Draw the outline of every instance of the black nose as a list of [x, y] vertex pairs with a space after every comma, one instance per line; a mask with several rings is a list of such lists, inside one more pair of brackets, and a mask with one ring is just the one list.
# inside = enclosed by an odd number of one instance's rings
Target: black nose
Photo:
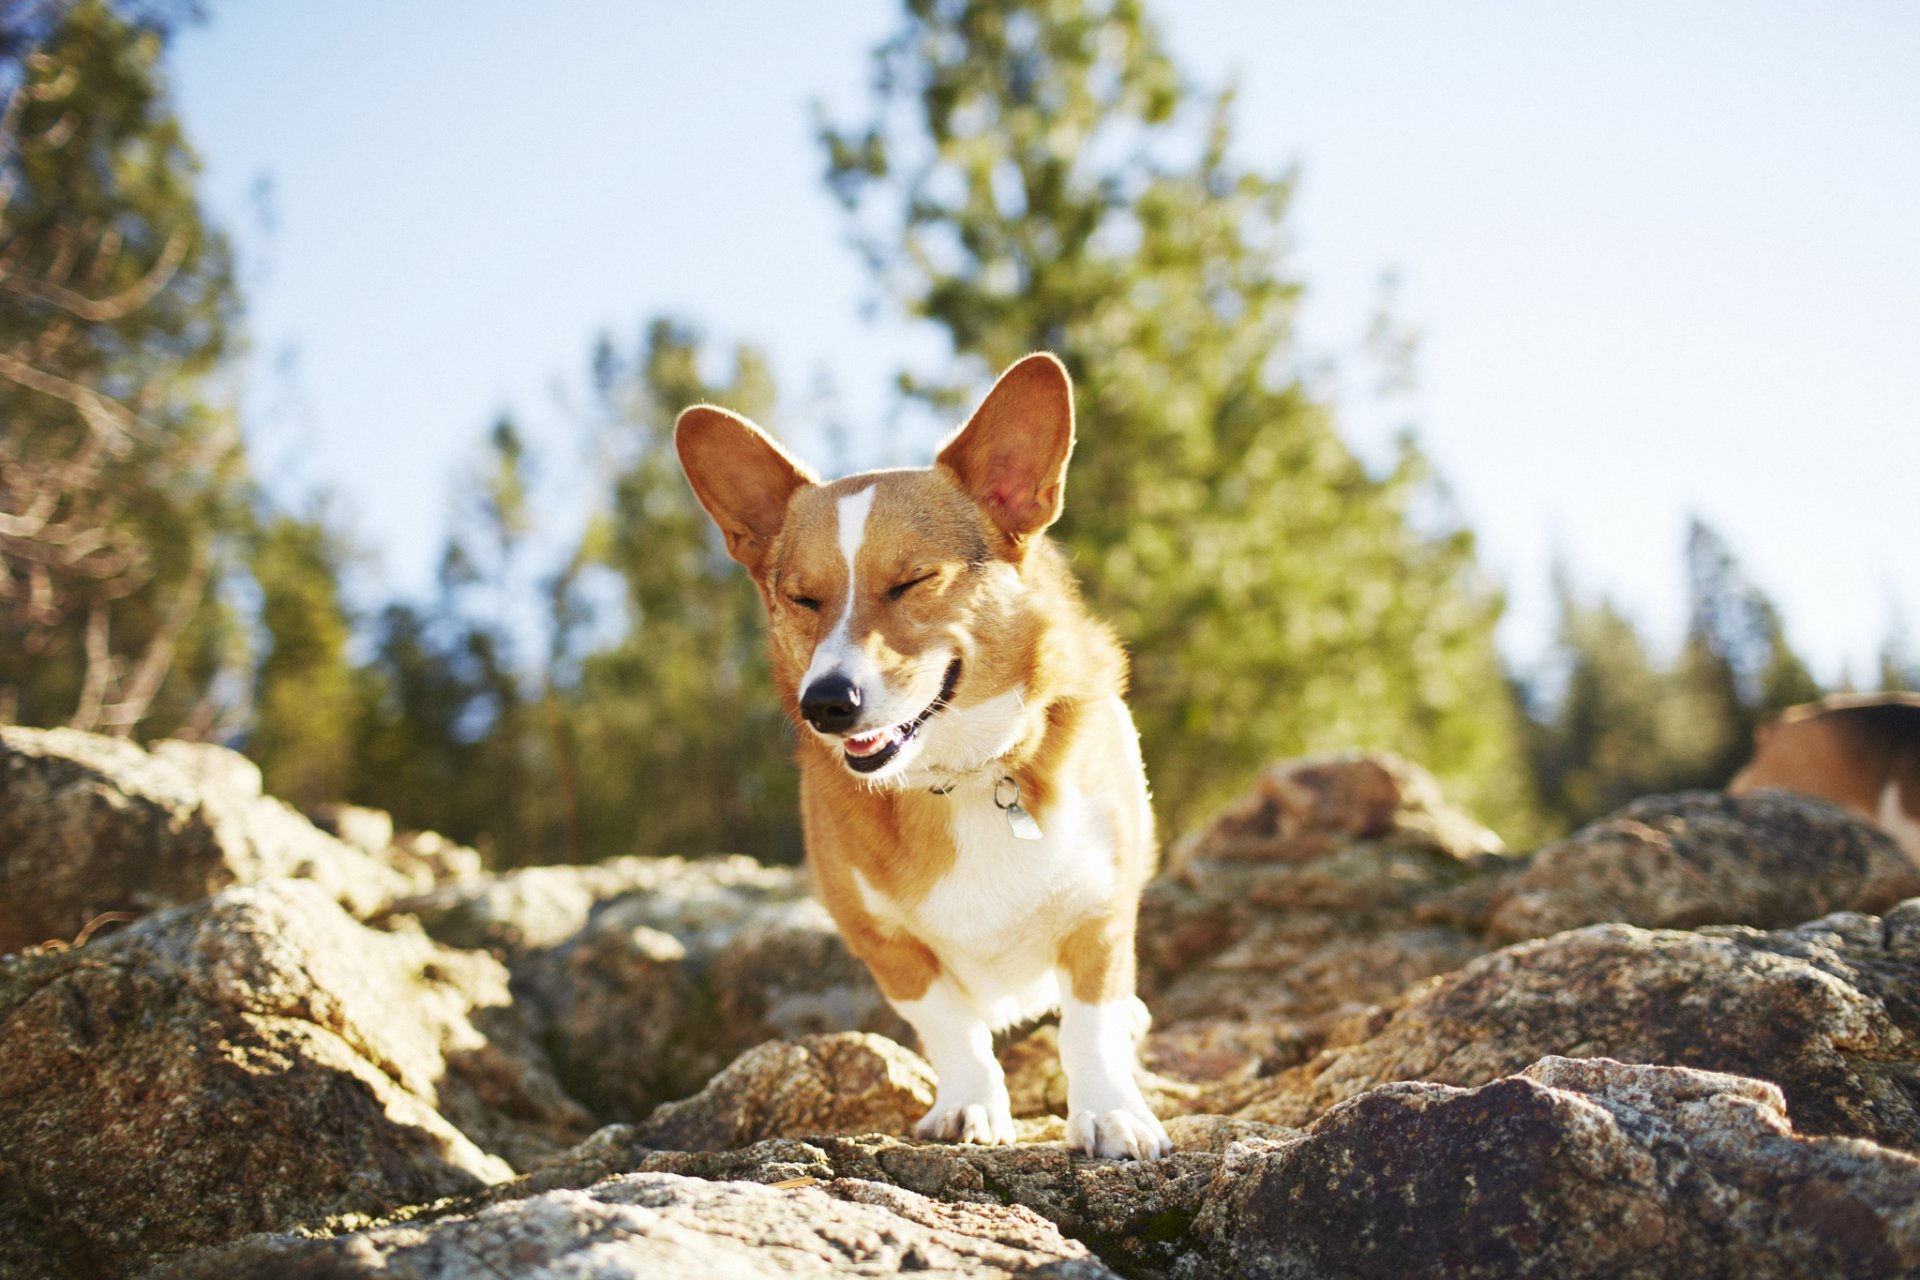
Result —
[[816, 680], [803, 691], [799, 707], [803, 718], [816, 729], [825, 733], [843, 732], [852, 726], [858, 716], [861, 700], [859, 689], [843, 674], [831, 673]]

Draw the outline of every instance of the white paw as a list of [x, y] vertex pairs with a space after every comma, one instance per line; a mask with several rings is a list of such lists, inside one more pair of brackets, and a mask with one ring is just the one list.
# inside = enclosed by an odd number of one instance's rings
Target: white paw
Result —
[[1015, 1140], [1015, 1131], [1008, 1101], [1003, 1098], [998, 1101], [949, 1103], [937, 1101], [933, 1108], [915, 1125], [914, 1132], [917, 1137], [929, 1140], [990, 1145], [1012, 1144]]
[[1067, 1142], [1071, 1150], [1084, 1154], [1106, 1158], [1157, 1159], [1171, 1154], [1171, 1142], [1159, 1121], [1142, 1105], [1102, 1111], [1089, 1109], [1073, 1113], [1067, 1127]]

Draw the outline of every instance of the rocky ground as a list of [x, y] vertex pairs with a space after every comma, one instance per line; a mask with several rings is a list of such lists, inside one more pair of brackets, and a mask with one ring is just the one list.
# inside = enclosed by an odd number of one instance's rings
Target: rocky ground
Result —
[[232, 753], [174, 743], [145, 750], [80, 734], [0, 729], [0, 1146], [0, 1277], [621, 1277], [894, 1274], [1093, 1276], [1895, 1276], [1920, 1274], [1920, 873], [1881, 832], [1815, 800], [1701, 793], [1651, 798], [1532, 856], [1510, 856], [1415, 769], [1384, 757], [1278, 765], [1215, 823], [1173, 849], [1142, 905], [1142, 989], [1157, 1016], [1141, 1074], [1176, 1143], [1170, 1159], [1140, 1164], [1068, 1156], [1051, 1026], [1003, 1045], [1022, 1141], [1004, 1149], [917, 1143], [903, 1136], [932, 1099], [932, 1073], [794, 872], [738, 858], [640, 860], [485, 875], [471, 852], [349, 808], [307, 819], [261, 793], [258, 773]]

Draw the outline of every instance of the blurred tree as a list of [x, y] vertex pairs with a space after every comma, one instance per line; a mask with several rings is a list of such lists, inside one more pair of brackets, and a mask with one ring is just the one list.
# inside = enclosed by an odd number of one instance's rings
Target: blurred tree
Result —
[[1392, 748], [1429, 766], [1487, 819], [1514, 832], [1532, 811], [1516, 712], [1492, 640], [1502, 601], [1476, 570], [1471, 536], [1447, 516], [1420, 453], [1405, 438], [1390, 472], [1372, 476], [1339, 439], [1331, 409], [1301, 382], [1292, 324], [1301, 286], [1282, 267], [1291, 177], [1252, 173], [1231, 160], [1231, 96], [1185, 85], [1136, 0], [909, 0], [903, 31], [876, 52], [874, 118], [859, 128], [823, 128], [829, 180], [885, 293], [944, 329], [967, 365], [954, 379], [901, 379], [906, 391], [952, 410], [991, 373], [1035, 348], [1060, 353], [1075, 376], [1084, 442], [1069, 473], [1066, 516], [1057, 529], [1097, 610], [1116, 624], [1134, 652], [1134, 705], [1161, 814], [1173, 831], [1191, 823], [1272, 757], [1356, 747]]
[[100, 0], [9, 4], [0, 17], [0, 319], [0, 718], [111, 731], [204, 732], [218, 720], [219, 670], [236, 660], [232, 610], [220, 605], [215, 589], [237, 565], [246, 517], [244, 460], [232, 414], [211, 376], [231, 350], [236, 299], [225, 242], [203, 220], [193, 187], [197, 165], [169, 108], [158, 63], [165, 26], [193, 13], [192, 5], [136, 4], [122, 12]]
[[1685, 556], [1691, 591], [1691, 623], [1679, 654], [1669, 666], [1656, 664], [1632, 622], [1606, 599], [1583, 603], [1563, 570], [1556, 579], [1562, 619], [1554, 647], [1565, 682], [1559, 698], [1531, 728], [1531, 761], [1549, 832], [1557, 833], [1592, 820], [1640, 796], [1722, 786], [1750, 755], [1754, 728], [1779, 710], [1822, 696], [1822, 691], [1787, 643], [1776, 607], [1745, 575], [1724, 539], [1697, 519], [1690, 527]]
[[1563, 571], [1555, 581], [1561, 619], [1556, 642], [1566, 682], [1551, 719], [1534, 730], [1534, 770], [1542, 804], [1549, 813], [1575, 822], [1611, 810], [1637, 796], [1663, 790], [1672, 765], [1667, 758], [1667, 673], [1656, 669], [1636, 628], [1609, 600], [1581, 603]]
[[1878, 666], [1878, 689], [1890, 691], [1920, 690], [1920, 656], [1916, 654], [1903, 618], [1896, 613], [1894, 623], [1880, 650]]
[[267, 791], [302, 808], [347, 797], [360, 710], [360, 681], [347, 654], [352, 625], [339, 591], [346, 550], [321, 513], [305, 520], [284, 514], [271, 517], [254, 537], [250, 567], [260, 593], [259, 619], [265, 646], [255, 674], [253, 728], [247, 739], [247, 752], [260, 764]]
[[528, 696], [513, 637], [522, 606], [517, 571], [532, 524], [527, 502], [530, 459], [525, 442], [512, 419], [503, 417], [489, 430], [485, 460], [463, 487], [452, 533], [441, 557], [438, 596], [429, 607], [397, 602], [385, 608], [374, 629], [374, 657], [362, 673], [356, 768], [348, 793], [355, 801], [388, 809], [403, 826], [429, 828], [478, 846], [494, 866], [564, 861], [575, 852], [565, 834], [572, 802], [570, 781], [556, 765], [553, 740], [546, 731], [548, 707]]
[[795, 860], [800, 853], [795, 772], [790, 762], [791, 734], [769, 684], [761, 602], [750, 581], [730, 559], [680, 471], [670, 436], [677, 413], [691, 403], [715, 401], [767, 423], [775, 400], [771, 375], [756, 351], [740, 347], [724, 382], [703, 377], [701, 344], [690, 327], [664, 319], [653, 322], [631, 362], [603, 341], [593, 360], [593, 385], [613, 478], [610, 507], [593, 520], [562, 596], [590, 593], [594, 575], [612, 573], [624, 624], [619, 641], [580, 657], [567, 717], [578, 766], [581, 840], [589, 855], [743, 850], [770, 860]]
[[1690, 522], [1686, 556], [1690, 595], [1690, 627], [1677, 675], [1698, 709], [1699, 723], [1708, 736], [1695, 774], [1684, 782], [1692, 786], [1722, 786], [1750, 756], [1756, 726], [1782, 709], [1819, 698], [1823, 691], [1787, 641], [1778, 608], [1745, 574], [1723, 537], [1697, 517]]

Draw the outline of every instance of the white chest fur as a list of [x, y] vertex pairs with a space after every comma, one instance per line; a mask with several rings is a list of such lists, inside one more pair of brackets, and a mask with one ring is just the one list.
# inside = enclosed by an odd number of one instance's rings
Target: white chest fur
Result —
[[1104, 796], [1090, 797], [1065, 787], [1037, 817], [1043, 834], [1039, 840], [1019, 840], [993, 798], [993, 778], [970, 780], [947, 796], [955, 858], [952, 868], [915, 904], [897, 904], [861, 878], [856, 879], [869, 911], [879, 919], [896, 923], [928, 945], [990, 1026], [1003, 1027], [1057, 1007], [1060, 991], [1056, 970], [1061, 940], [1077, 925], [1103, 908], [1115, 889], [1115, 826]]

